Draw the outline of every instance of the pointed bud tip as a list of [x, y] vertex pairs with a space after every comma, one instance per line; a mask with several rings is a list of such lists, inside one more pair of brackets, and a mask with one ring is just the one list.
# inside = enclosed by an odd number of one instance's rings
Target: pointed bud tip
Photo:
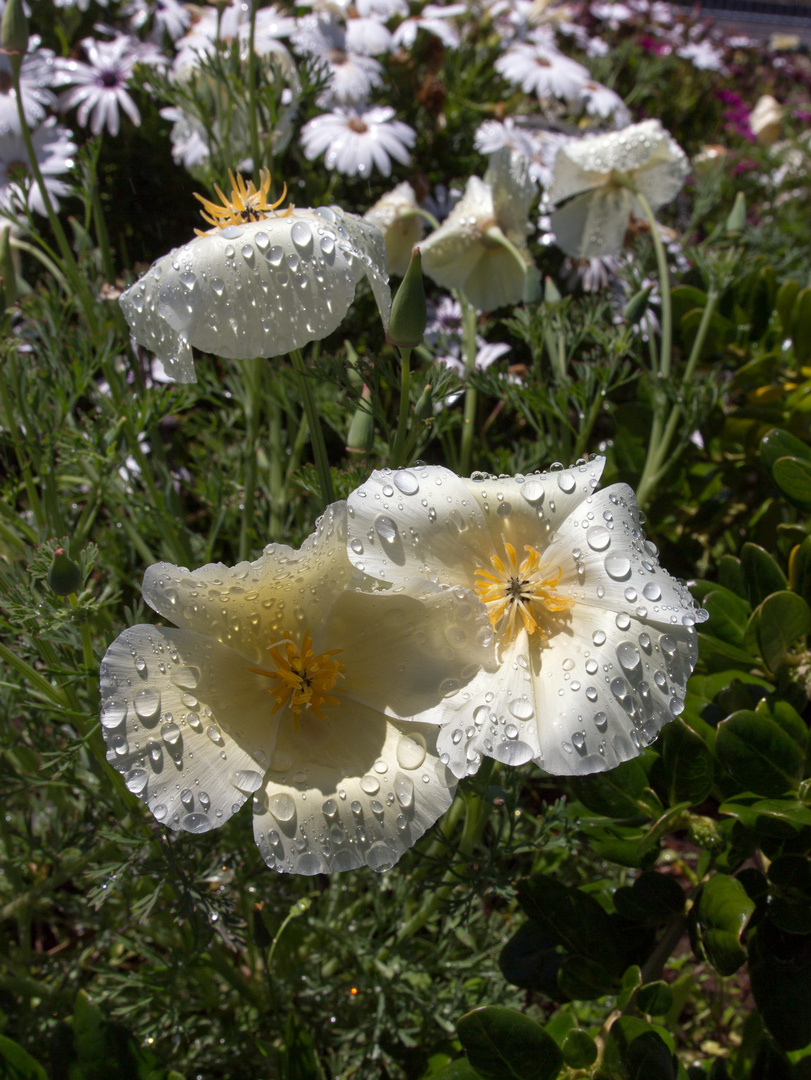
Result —
[[82, 575], [79, 567], [67, 554], [64, 548], [57, 548], [54, 552], [52, 565], [49, 571], [47, 581], [50, 588], [56, 595], [65, 596], [75, 593], [80, 589], [82, 582]]
[[422, 342], [427, 321], [427, 310], [421, 264], [421, 254], [418, 246], [413, 249], [409, 266], [392, 303], [388, 337], [390, 343], [400, 348], [414, 348]]

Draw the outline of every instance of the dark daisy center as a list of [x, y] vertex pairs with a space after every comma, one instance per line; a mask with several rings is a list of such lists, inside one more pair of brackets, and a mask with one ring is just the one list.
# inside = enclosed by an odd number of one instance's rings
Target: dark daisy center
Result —
[[353, 131], [359, 133], [364, 133], [368, 131], [368, 128], [365, 122], [359, 117], [354, 117], [349, 119], [347, 126]]
[[105, 88], [113, 88], [119, 86], [121, 82], [119, 73], [113, 69], [103, 69], [99, 74], [98, 81], [101, 86]]

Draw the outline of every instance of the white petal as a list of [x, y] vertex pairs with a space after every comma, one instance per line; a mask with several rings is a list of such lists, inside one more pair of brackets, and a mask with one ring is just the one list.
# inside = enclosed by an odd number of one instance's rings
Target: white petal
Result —
[[128, 789], [145, 802], [158, 820], [169, 828], [199, 833], [219, 826], [241, 807], [250, 793], [259, 787], [274, 746], [276, 724], [261, 677], [251, 673], [244, 658], [212, 639], [172, 628], [142, 625], [125, 630], [109, 647], [101, 665], [102, 730], [108, 747], [107, 760], [124, 775]]
[[439, 761], [435, 751], [436, 728], [407, 722], [396, 723], [358, 704], [351, 715], [344, 711], [340, 723], [322, 725], [319, 739], [311, 726], [305, 738], [290, 725], [281, 730], [276, 758], [297, 763], [286, 771], [269, 771], [263, 792], [254, 801], [254, 832], [261, 854], [269, 866], [283, 872], [306, 874], [349, 870], [366, 865], [379, 872], [390, 868], [451, 804], [456, 780]]
[[551, 216], [551, 227], [555, 235], [557, 245], [566, 253], [577, 258], [589, 258], [617, 253], [623, 246], [630, 214], [635, 202], [627, 188], [607, 186], [576, 196], [553, 212]]
[[[492, 311], [505, 305], [518, 303], [522, 298], [525, 279], [525, 273], [514, 254], [493, 241], [494, 247], [481, 247], [477, 249], [478, 258], [469, 260], [461, 287], [470, 303], [482, 311]], [[449, 288], [454, 287], [444, 273], [442, 284]]]
[[268, 546], [260, 559], [230, 567], [220, 564], [209, 564], [192, 572], [164, 563], [153, 565], [144, 573], [143, 598], [159, 614], [182, 627], [225, 643], [259, 665], [264, 661], [268, 647], [299, 627], [309, 630], [315, 635], [336, 598], [347, 587], [353, 572], [345, 553], [346, 504], [336, 503], [327, 508], [315, 533], [306, 539], [299, 551], [280, 544]]
[[123, 294], [120, 301], [135, 338], [167, 364], [177, 360], [186, 372], [180, 352], [188, 345], [226, 357], [278, 356], [328, 334], [340, 324], [353, 300], [356, 284], [364, 274], [369, 278], [385, 324], [391, 303], [383, 267], [383, 239], [376, 228], [332, 207], [315, 210], [302, 209], [286, 215], [226, 228], [196, 239], [158, 260], [148, 273]]
[[506, 146], [491, 155], [485, 179], [490, 184], [492, 191], [492, 199], [499, 225], [508, 234], [516, 233], [518, 238], [525, 243], [527, 219], [530, 205], [536, 193], [536, 185], [529, 173], [529, 159], [524, 155]]

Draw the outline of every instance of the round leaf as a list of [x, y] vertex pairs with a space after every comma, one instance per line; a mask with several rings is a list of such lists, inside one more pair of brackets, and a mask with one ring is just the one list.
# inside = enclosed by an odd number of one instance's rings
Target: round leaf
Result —
[[457, 1023], [457, 1032], [469, 1062], [484, 1080], [551, 1080], [558, 1075], [563, 1062], [561, 1052], [554, 1040], [537, 1023], [521, 1013], [501, 1006], [486, 1006], [465, 1014]]

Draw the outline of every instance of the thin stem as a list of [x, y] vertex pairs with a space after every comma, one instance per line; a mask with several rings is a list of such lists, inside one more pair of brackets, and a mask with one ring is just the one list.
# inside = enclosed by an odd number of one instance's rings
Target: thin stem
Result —
[[282, 539], [286, 509], [286, 487], [283, 467], [284, 457], [284, 450], [282, 416], [282, 407], [278, 395], [278, 378], [273, 392], [268, 399], [269, 433], [268, 445], [270, 458], [269, 464], [270, 511], [269, 528], [271, 541], [278, 541]]
[[262, 358], [254, 358], [245, 362], [245, 399], [244, 408], [246, 425], [243, 485], [244, 490], [242, 512], [242, 523], [239, 542], [239, 561], [245, 560], [249, 552], [254, 531], [255, 491], [257, 480], [257, 458], [259, 426], [261, 417], [261, 381], [264, 362]]
[[459, 296], [462, 308], [463, 348], [466, 382], [463, 427], [460, 445], [459, 474], [463, 476], [468, 475], [470, 470], [477, 404], [477, 391], [470, 381], [470, 376], [475, 370], [477, 350], [476, 341], [476, 310], [461, 292]]
[[399, 350], [401, 359], [400, 397], [398, 423], [395, 438], [390, 454], [389, 466], [396, 467], [403, 464], [403, 451], [407, 435], [409, 417], [410, 397], [410, 362], [411, 348], [404, 348]]
[[256, 72], [255, 34], [257, 7], [257, 0], [252, 0], [251, 4], [249, 34], [248, 77], [248, 87], [249, 105], [248, 112], [254, 184], [258, 190], [260, 186], [260, 171], [261, 165], [259, 144], [258, 123], [259, 110], [257, 99]]
[[291, 350], [290, 356], [308, 424], [315, 466], [322, 497], [326, 505], [334, 501], [334, 491], [323, 432], [300, 349]]
[[25, 252], [41, 262], [44, 267], [50, 272], [59, 283], [64, 291], [69, 291], [69, 287], [68, 282], [65, 276], [59, 268], [47, 255], [34, 245], [28, 243], [28, 242], [11, 237], [10, 242], [11, 246], [16, 249]]
[[659, 231], [658, 224], [648, 201], [638, 190], [634, 189], [635, 196], [643, 210], [650, 226], [652, 239], [656, 256], [660, 285], [660, 293], [662, 304], [662, 342], [659, 363], [659, 372], [662, 378], [667, 378], [670, 373], [672, 344], [672, 308], [668, 265], [665, 249]]

